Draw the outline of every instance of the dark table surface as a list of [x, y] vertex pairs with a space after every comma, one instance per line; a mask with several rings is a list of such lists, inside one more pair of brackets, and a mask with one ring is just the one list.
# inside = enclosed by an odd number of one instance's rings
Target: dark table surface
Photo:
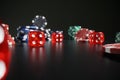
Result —
[[70, 40], [65, 40], [63, 43], [53, 44], [47, 41], [44, 47], [35, 48], [31, 48], [26, 44], [16, 44], [15, 47], [10, 48], [11, 50], [11, 58], [8, 71], [7, 80], [70, 80], [68, 79], [73, 80], [120, 80], [120, 55], [115, 55], [107, 54], [102, 52], [102, 46], [100, 45], [91, 45], [87, 43], [81, 42], [78, 43], [74, 41]]

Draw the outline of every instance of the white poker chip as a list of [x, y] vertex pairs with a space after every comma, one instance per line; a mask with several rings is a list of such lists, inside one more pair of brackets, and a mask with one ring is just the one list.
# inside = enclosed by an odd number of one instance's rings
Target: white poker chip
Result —
[[109, 44], [103, 45], [103, 48], [105, 53], [114, 54], [120, 54], [120, 43], [115, 43], [113, 44]]
[[3, 78], [6, 72], [6, 66], [4, 62], [5, 61], [0, 60], [0, 80]]
[[4, 30], [0, 25], [0, 44], [4, 41], [5, 33], [4, 34]]
[[46, 16], [42, 16], [36, 15], [34, 19], [32, 21], [33, 25], [37, 26], [41, 28], [42, 27], [46, 27], [47, 25], [47, 21], [45, 17]]

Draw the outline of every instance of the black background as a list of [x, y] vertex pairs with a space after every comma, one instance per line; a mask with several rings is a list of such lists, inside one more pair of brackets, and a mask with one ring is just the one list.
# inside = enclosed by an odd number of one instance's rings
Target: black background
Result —
[[32, 25], [31, 21], [34, 17], [37, 14], [46, 16], [48, 23], [47, 28], [51, 28], [53, 30], [62, 30], [64, 31], [65, 39], [68, 39], [67, 31], [69, 26], [72, 25], [81, 25], [82, 27], [86, 27], [90, 29], [93, 29], [97, 31], [101, 31], [105, 33], [105, 36], [106, 42], [111, 41], [109, 42], [114, 42], [115, 33], [119, 31], [119, 22], [120, 24], [119, 17], [120, 19], [119, 10], [120, 9], [119, 6], [118, 1], [114, 0], [75, 0], [18, 0], [14, 1], [8, 0], [10, 1], [4, 0], [0, 2], [0, 18], [4, 21], [2, 22], [6, 23], [10, 25], [10, 32], [14, 37], [16, 34], [16, 29], [18, 26], [25, 25]]
[[[54, 80], [66, 80], [70, 79], [75, 80], [80, 79], [78, 80], [82, 80], [115, 80], [120, 79], [119, 73], [120, 75], [120, 56], [118, 55], [112, 55], [106, 54], [102, 52], [102, 46], [100, 45], [92, 45], [92, 46], [86, 43], [77, 43], [73, 41], [67, 40], [68, 41], [65, 40], [62, 45], [58, 44], [52, 44], [48, 42], [46, 43], [44, 47], [30, 49], [27, 45], [16, 44], [13, 49], [11, 53], [12, 58], [11, 59], [10, 68], [7, 76], [7, 80]], [[119, 22], [120, 24], [119, 17], [120, 19], [119, 10], [119, 5], [118, 1], [114, 0], [88, 0], [90, 1], [84, 0], [48, 0], [50, 1], [42, 0], [28, 0], [12, 1], [2, 0], [4, 1], [0, 1], [0, 19], [5, 23], [10, 25], [10, 32], [14, 37], [16, 34], [16, 28], [21, 25], [32, 25], [31, 21], [34, 17], [37, 14], [46, 16], [48, 23], [48, 24], [47, 28], [51, 28], [53, 30], [62, 30], [64, 31], [65, 39], [69, 39], [67, 33], [68, 27], [71, 25], [80, 25], [87, 28], [96, 30], [97, 31], [101, 31], [105, 33], [105, 42], [108, 43], [113, 43], [114, 41], [115, 34], [119, 31]]]

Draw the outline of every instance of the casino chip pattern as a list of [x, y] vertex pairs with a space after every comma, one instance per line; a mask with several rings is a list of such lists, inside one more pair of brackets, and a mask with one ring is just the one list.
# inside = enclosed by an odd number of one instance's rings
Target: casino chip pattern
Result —
[[86, 28], [81, 28], [80, 30], [76, 32], [75, 36], [75, 40], [78, 41], [88, 41], [88, 38], [87, 38], [89, 30]]
[[117, 34], [116, 32], [115, 41], [116, 43], [120, 43], [120, 32], [118, 32]]
[[103, 45], [103, 51], [110, 54], [120, 54], [120, 43], [115, 43], [113, 44], [107, 44]]
[[44, 29], [47, 25], [47, 21], [45, 17], [46, 16], [42, 16], [36, 15], [34, 19], [32, 21], [33, 25], [40, 27], [39, 28], [43, 27]]
[[72, 39], [75, 39], [75, 35], [81, 28], [81, 26], [70, 26], [68, 30], [68, 34], [71, 38], [72, 36]]

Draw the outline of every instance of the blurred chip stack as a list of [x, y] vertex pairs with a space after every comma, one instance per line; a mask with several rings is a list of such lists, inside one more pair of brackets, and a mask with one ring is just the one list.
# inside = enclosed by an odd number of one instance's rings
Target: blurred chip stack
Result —
[[117, 34], [116, 32], [115, 41], [116, 43], [120, 43], [120, 32], [118, 32]]
[[75, 40], [78, 41], [89, 41], [89, 34], [96, 31], [92, 30], [90, 30], [86, 28], [81, 28], [75, 35]]
[[47, 25], [47, 21], [45, 16], [36, 15], [32, 21], [33, 25], [38, 26], [40, 31], [43, 31], [45, 33], [45, 37], [46, 41], [51, 41], [51, 36], [52, 32], [51, 29], [47, 29], [46, 27]]
[[70, 26], [68, 30], [68, 35], [73, 39], [75, 39], [75, 35], [81, 28], [81, 26]]

